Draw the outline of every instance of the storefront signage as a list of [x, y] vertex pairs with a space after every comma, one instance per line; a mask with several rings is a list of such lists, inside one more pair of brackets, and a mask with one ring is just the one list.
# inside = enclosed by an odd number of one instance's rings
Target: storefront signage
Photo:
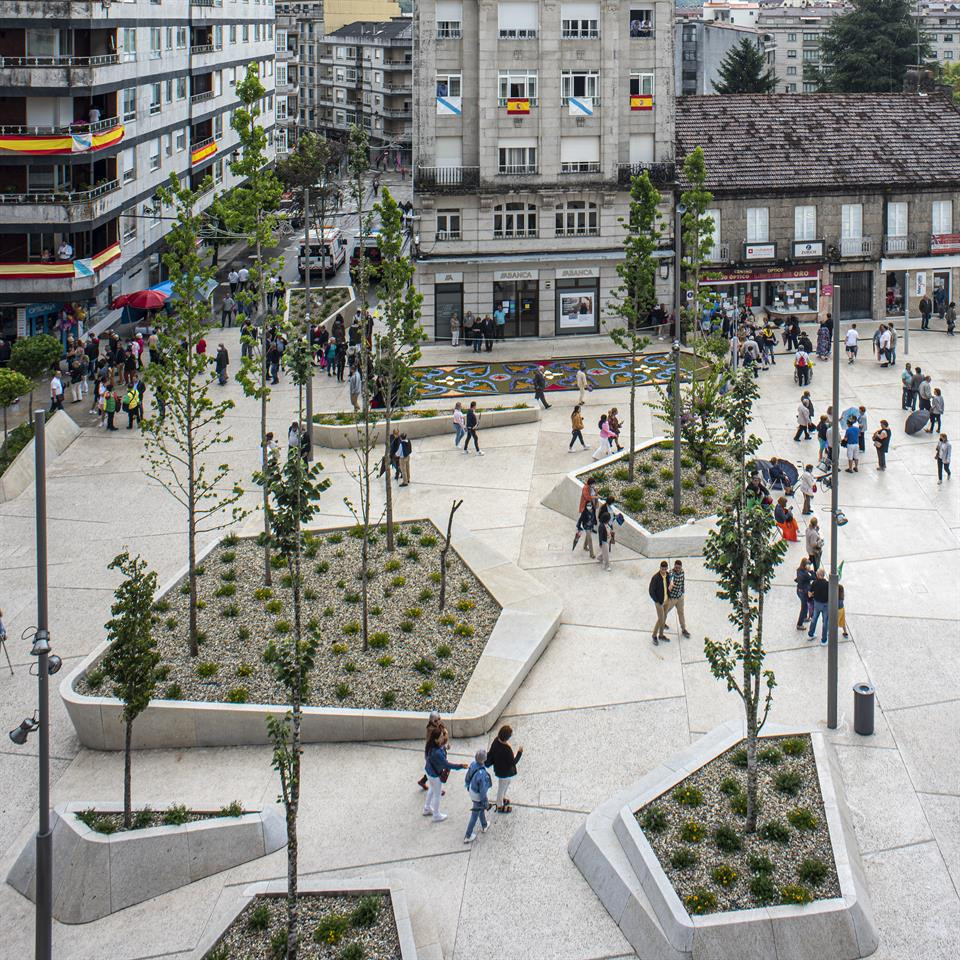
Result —
[[529, 280], [534, 280], [538, 279], [538, 270], [509, 270], [505, 271], [495, 271], [492, 279], [496, 282], [505, 282]]
[[596, 320], [596, 292], [592, 290], [558, 288], [557, 293], [559, 304], [559, 326], [562, 330], [585, 329], [594, 329]]
[[744, 244], [743, 251], [743, 260], [764, 260], [776, 258], [776, 243], [753, 243], [751, 244]]
[[448, 273], [439, 273], [435, 275], [435, 283], [441, 284], [444, 283], [463, 283], [463, 272], [450, 272]]
[[816, 241], [795, 241], [793, 244], [793, 258], [820, 257], [824, 257], [824, 241], [820, 240]]
[[824, 284], [822, 287], [822, 295], [825, 297], [833, 297], [833, 284]]
[[922, 297], [926, 295], [927, 287], [927, 276], [925, 271], [918, 271], [915, 275], [915, 296]]
[[26, 318], [31, 319], [57, 312], [60, 309], [56, 303], [43, 303], [39, 304], [34, 304], [26, 307]]
[[787, 280], [811, 278], [815, 278], [819, 275], [817, 269], [794, 269], [772, 266], [758, 270], [739, 269], [717, 272], [711, 271], [709, 279], [701, 280], [701, 286], [710, 286], [719, 283], [742, 283], [765, 280]]
[[960, 252], [960, 234], [940, 234], [931, 236], [931, 253], [955, 253]]
[[599, 266], [593, 267], [557, 268], [556, 273], [556, 279], [575, 279], [582, 278], [599, 277], [600, 273]]

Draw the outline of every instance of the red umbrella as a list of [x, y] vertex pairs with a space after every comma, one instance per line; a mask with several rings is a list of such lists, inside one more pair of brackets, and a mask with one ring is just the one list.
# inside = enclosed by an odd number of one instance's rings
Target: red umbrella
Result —
[[126, 305], [138, 309], [146, 310], [162, 308], [168, 299], [168, 295], [156, 290], [147, 289], [130, 294], [126, 301]]

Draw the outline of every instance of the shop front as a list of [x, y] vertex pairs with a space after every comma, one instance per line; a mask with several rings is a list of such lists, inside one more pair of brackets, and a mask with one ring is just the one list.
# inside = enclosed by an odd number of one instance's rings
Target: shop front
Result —
[[506, 316], [502, 334], [505, 338], [528, 337], [539, 337], [540, 308], [539, 303], [539, 270], [506, 270], [494, 272], [492, 298], [494, 313], [502, 310]]
[[555, 332], [557, 336], [582, 335], [595, 334], [599, 332], [600, 276], [600, 267], [588, 267], [557, 268], [555, 272]]
[[463, 321], [463, 272], [448, 272], [446, 273], [436, 273], [434, 281], [434, 339], [441, 341], [450, 341], [452, 330]]
[[729, 270], [713, 273], [699, 284], [712, 296], [714, 307], [737, 311], [742, 307], [757, 312], [764, 310], [775, 316], [795, 315], [802, 319], [811, 319], [810, 315], [816, 315], [820, 307], [820, 284], [819, 271], [816, 267], [800, 268], [770, 266]]

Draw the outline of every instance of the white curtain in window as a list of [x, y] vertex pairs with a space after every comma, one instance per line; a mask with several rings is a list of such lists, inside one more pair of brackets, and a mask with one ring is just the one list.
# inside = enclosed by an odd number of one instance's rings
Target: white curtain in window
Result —
[[600, 138], [595, 136], [561, 137], [561, 163], [598, 163], [600, 158]]
[[752, 243], [768, 241], [768, 208], [747, 208], [747, 234], [746, 241]]
[[908, 206], [907, 202], [890, 202], [887, 207], [887, 235], [893, 237], [903, 237], [907, 236], [908, 216]]
[[500, 30], [538, 30], [539, 3], [526, 0], [501, 0], [498, 5], [498, 25]]
[[795, 206], [795, 219], [794, 240], [810, 241], [816, 239], [816, 207], [811, 205]]
[[462, 136], [437, 136], [436, 141], [436, 166], [441, 167], [458, 167], [462, 165]]
[[721, 216], [719, 208], [705, 210], [704, 216], [712, 221], [713, 226], [712, 241], [715, 245], [721, 243]]
[[650, 133], [643, 134], [631, 134], [629, 142], [629, 161], [631, 164], [642, 163], [652, 163], [654, 160], [654, 134]]
[[841, 235], [843, 239], [858, 239], [862, 238], [862, 204], [846, 204], [842, 206], [842, 231]]
[[932, 202], [932, 233], [935, 235], [952, 233], [953, 211], [953, 205], [951, 200], [941, 200]]

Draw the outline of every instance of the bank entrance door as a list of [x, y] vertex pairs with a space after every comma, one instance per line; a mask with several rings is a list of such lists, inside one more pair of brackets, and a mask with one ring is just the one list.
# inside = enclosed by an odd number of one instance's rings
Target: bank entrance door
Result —
[[504, 337], [537, 337], [539, 333], [539, 312], [538, 279], [511, 281], [495, 281], [493, 287], [493, 310], [503, 309], [506, 313]]

